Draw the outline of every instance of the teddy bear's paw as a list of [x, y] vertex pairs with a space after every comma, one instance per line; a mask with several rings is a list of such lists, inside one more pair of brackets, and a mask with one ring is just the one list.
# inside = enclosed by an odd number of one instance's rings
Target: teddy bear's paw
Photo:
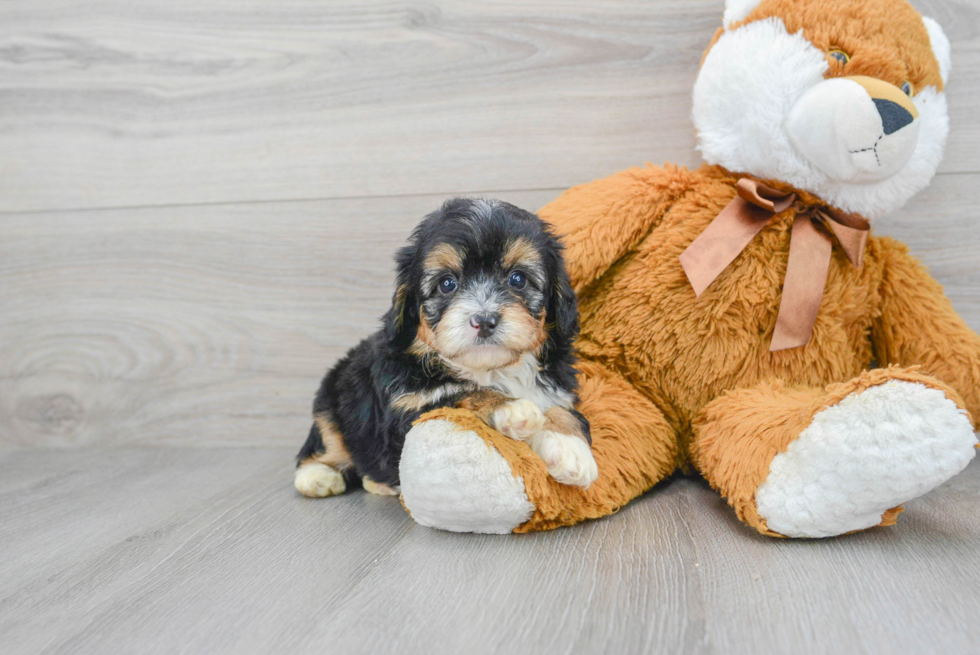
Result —
[[822, 410], [786, 451], [773, 457], [767, 478], [756, 490], [756, 507], [771, 530], [790, 537], [825, 537], [881, 525], [885, 512], [931, 490], [965, 468], [974, 455], [977, 440], [968, 417], [942, 391], [917, 383], [895, 380], [851, 394], [835, 406]]
[[518, 399], [507, 403], [494, 410], [491, 416], [491, 423], [493, 427], [503, 434], [511, 438], [523, 441], [538, 433], [544, 425], [545, 417], [538, 406], [530, 400]]
[[514, 476], [509, 462], [477, 434], [444, 419], [434, 419], [417, 424], [406, 436], [400, 464], [400, 486], [404, 505], [418, 524], [456, 532], [508, 533], [531, 518], [535, 508], [528, 498], [522, 478]]
[[343, 475], [328, 465], [316, 462], [310, 462], [297, 469], [294, 476], [294, 486], [302, 494], [307, 497], [320, 498], [343, 494], [347, 488]]
[[560, 483], [587, 488], [598, 478], [598, 469], [589, 445], [579, 437], [545, 430], [538, 433], [530, 439], [529, 444], [534, 452], [543, 460], [550, 476]]

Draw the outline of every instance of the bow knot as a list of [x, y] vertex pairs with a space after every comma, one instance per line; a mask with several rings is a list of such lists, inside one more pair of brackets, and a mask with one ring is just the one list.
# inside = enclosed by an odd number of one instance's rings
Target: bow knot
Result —
[[742, 251], [773, 217], [791, 209], [795, 213], [783, 291], [770, 351], [776, 351], [805, 345], [810, 339], [826, 283], [833, 245], [831, 235], [835, 237], [851, 264], [860, 267], [870, 227], [866, 219], [824, 205], [804, 203], [795, 193], [780, 191], [750, 178], [740, 178], [737, 184], [737, 195], [680, 256], [681, 264], [698, 297]]

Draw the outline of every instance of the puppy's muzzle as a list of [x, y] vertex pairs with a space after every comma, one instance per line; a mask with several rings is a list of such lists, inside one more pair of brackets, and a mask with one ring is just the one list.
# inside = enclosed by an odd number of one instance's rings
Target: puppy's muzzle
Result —
[[500, 315], [497, 313], [482, 313], [472, 316], [469, 320], [470, 326], [477, 330], [477, 336], [480, 338], [486, 338], [492, 336], [500, 321]]

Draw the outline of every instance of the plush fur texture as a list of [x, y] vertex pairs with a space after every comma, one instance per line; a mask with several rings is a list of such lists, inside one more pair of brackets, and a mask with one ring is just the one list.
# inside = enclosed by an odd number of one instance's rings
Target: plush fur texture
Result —
[[[426, 423], [427, 429], [422, 438], [408, 442], [402, 454], [401, 469], [405, 481], [401, 488], [404, 504], [417, 508], [412, 515], [416, 522], [426, 526], [443, 527], [462, 532], [508, 533], [529, 519], [535, 510], [529, 501], [521, 478], [512, 476], [510, 463], [495, 450], [491, 448], [472, 430], [466, 430], [449, 421], [432, 420]], [[489, 430], [484, 422], [476, 420], [473, 426], [476, 430]], [[446, 494], [451, 494], [455, 502], [445, 503]]]
[[[825, 290], [810, 342], [804, 347], [770, 352], [797, 205], [777, 214], [699, 298], [697, 298], [677, 258], [735, 196], [738, 178], [750, 175], [777, 189], [795, 192], [807, 204], [825, 204], [878, 217], [894, 209], [928, 181], [938, 162], [945, 130], [942, 71], [949, 51], [904, 0], [871, 0], [859, 3], [825, 0], [729, 2], [728, 30], [720, 30], [705, 59], [695, 96], [695, 120], [705, 158], [732, 166], [705, 165], [695, 171], [672, 166], [635, 168], [569, 190], [539, 212], [563, 239], [570, 278], [580, 298], [580, 409], [591, 423], [599, 479], [587, 490], [555, 485], [526, 444], [504, 438], [463, 410], [443, 409], [423, 417], [407, 437], [422, 439], [443, 457], [467, 456], [451, 444], [432, 437], [426, 418], [448, 421], [479, 436], [509, 462], [511, 476], [522, 481], [534, 514], [514, 531], [548, 529], [610, 514], [676, 470], [698, 471], [729, 500], [739, 518], [762, 533], [774, 536], [824, 536], [895, 522], [901, 504], [957, 473], [974, 455], [976, 418], [980, 417], [980, 339], [955, 312], [939, 286], [899, 242], [871, 234], [861, 267], [855, 267], [835, 244]], [[898, 88], [908, 80], [920, 121], [918, 141], [906, 164], [886, 180], [863, 185], [825, 179], [788, 141], [780, 126], [799, 95], [835, 76], [870, 76]], [[458, 497], [479, 496], [479, 489], [420, 478], [412, 481], [442, 508], [444, 519], [429, 524], [459, 530], [447, 507]], [[433, 510], [406, 497], [411, 512]], [[850, 56], [844, 65], [829, 52], [838, 48]], [[479, 521], [468, 513], [466, 529], [479, 529]], [[797, 475], [808, 475], [809, 484], [797, 485]]]
[[[574, 410], [576, 382], [571, 344], [578, 330], [576, 300], [565, 271], [559, 243], [539, 217], [506, 203], [484, 199], [453, 199], [423, 220], [397, 258], [397, 288], [383, 328], [350, 350], [324, 377], [314, 404], [314, 424], [299, 455], [294, 487], [306, 496], [321, 497], [343, 493], [348, 483], [363, 479], [363, 487], [374, 494], [391, 495], [399, 480], [398, 470], [404, 437], [413, 421], [426, 411], [445, 406], [467, 407], [498, 428], [528, 439], [548, 427], [546, 413], [551, 412], [565, 426], [563, 432], [531, 444], [554, 460], [549, 472], [564, 482], [588, 486], [595, 478], [595, 464], [589, 451], [589, 423]], [[523, 434], [528, 422], [518, 410], [530, 407], [540, 419], [533, 431]]]
[[[793, 2], [786, 0], [765, 0], [718, 35], [706, 54], [694, 91], [693, 117], [699, 140], [698, 146], [707, 162], [763, 178], [773, 178], [815, 194], [836, 207], [874, 220], [891, 213], [928, 184], [939, 165], [948, 131], [943, 69], [949, 71], [949, 45], [935, 20], [928, 25], [907, 3], [890, 0], [869, 0], [861, 3]], [[836, 102], [830, 97], [836, 77], [867, 76], [884, 81], [898, 88], [908, 81], [919, 117], [899, 134], [884, 135], [871, 105], [867, 133], [839, 140], [845, 156], [848, 142], [853, 149], [876, 147], [884, 165], [899, 169], [883, 179], [859, 177], [848, 167], [829, 167], [807, 157], [793, 142], [787, 123], [792, 117], [800, 126], [801, 135], [829, 122], [843, 133], [868, 111], [857, 102]], [[888, 158], [877, 138], [898, 143], [912, 129], [919, 134]], [[811, 90], [827, 84], [828, 88], [815, 94], [821, 102], [811, 102], [805, 121], [799, 104]], [[850, 58], [845, 65], [827, 54], [832, 50], [843, 52]], [[820, 141], [829, 145], [836, 140], [833, 133], [821, 135]]]
[[959, 472], [972, 460], [976, 438], [969, 422], [963, 419], [963, 412], [940, 389], [896, 379], [845, 397], [840, 403], [817, 412], [809, 426], [781, 452], [773, 458], [766, 479], [755, 492], [759, 515], [771, 531], [793, 537], [825, 537], [879, 525], [888, 511], [914, 499]]

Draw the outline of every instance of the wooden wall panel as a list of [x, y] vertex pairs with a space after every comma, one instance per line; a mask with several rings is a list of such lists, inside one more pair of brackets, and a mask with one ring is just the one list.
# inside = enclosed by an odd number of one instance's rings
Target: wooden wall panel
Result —
[[[642, 161], [698, 163], [689, 115], [691, 90], [702, 52], [721, 20], [722, 0], [609, 0], [473, 2], [359, 2], [184, 0], [163, 2], [19, 0], [0, 4], [0, 211], [184, 204], [566, 187]], [[953, 43], [954, 73], [949, 100], [955, 134], [942, 170], [949, 172], [977, 172], [980, 126], [973, 117], [980, 98], [980, 5], [932, 0], [918, 5], [945, 24]]]

